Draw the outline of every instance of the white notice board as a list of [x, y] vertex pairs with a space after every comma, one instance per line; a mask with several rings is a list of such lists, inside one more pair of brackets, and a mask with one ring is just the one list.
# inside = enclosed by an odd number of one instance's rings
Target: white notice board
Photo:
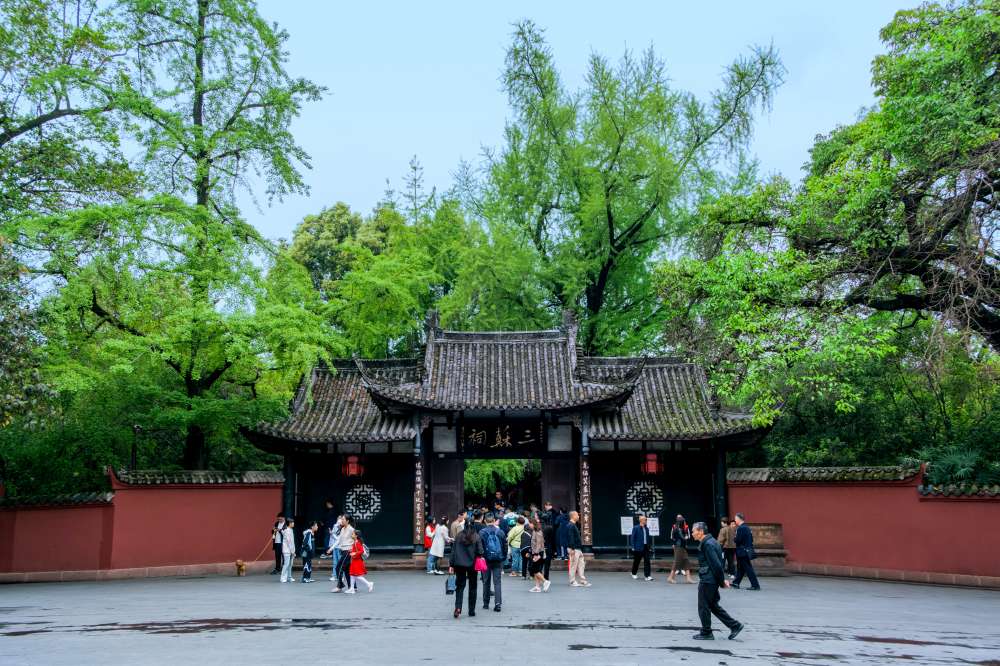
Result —
[[659, 519], [657, 518], [651, 517], [647, 517], [647, 526], [650, 532], [650, 536], [660, 536]]
[[632, 530], [633, 526], [633, 518], [630, 516], [620, 516], [620, 527], [622, 536], [627, 536], [631, 535]]

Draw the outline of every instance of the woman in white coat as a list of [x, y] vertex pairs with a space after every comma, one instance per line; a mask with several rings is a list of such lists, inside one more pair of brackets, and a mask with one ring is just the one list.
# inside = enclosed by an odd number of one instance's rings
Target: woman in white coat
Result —
[[452, 541], [448, 534], [447, 519], [433, 519], [435, 524], [432, 540], [427, 560], [427, 573], [434, 575], [444, 575], [444, 573], [436, 568], [437, 561], [445, 555], [445, 546]]
[[292, 518], [288, 518], [282, 531], [282, 545], [283, 563], [280, 578], [280, 583], [291, 582], [295, 582], [291, 571], [295, 553], [294, 521]]

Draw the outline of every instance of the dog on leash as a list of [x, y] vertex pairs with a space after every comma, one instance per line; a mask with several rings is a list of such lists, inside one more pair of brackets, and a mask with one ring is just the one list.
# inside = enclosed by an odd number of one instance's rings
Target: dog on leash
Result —
[[236, 569], [236, 576], [246, 576], [246, 563], [242, 559], [238, 559], [235, 563]]

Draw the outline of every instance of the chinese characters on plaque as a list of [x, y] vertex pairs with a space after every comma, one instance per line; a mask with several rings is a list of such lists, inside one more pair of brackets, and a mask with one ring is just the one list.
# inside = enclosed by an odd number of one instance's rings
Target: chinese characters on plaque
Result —
[[502, 457], [519, 454], [528, 454], [544, 450], [544, 427], [541, 421], [491, 420], [469, 420], [458, 427], [459, 449], [462, 453]]

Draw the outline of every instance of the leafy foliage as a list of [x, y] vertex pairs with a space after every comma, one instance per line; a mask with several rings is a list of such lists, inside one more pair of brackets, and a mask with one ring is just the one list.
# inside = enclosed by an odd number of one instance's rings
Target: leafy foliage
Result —
[[923, 444], [950, 449], [982, 445], [983, 461], [995, 454], [996, 353], [1000, 348], [1000, 255], [997, 238], [1000, 81], [996, 75], [1000, 4], [987, 0], [947, 6], [930, 3], [899, 13], [881, 34], [889, 50], [873, 62], [873, 81], [880, 101], [858, 121], [816, 139], [803, 183], [798, 188], [778, 179], [721, 196], [701, 207], [705, 219], [686, 256], [662, 263], [658, 272], [661, 299], [668, 313], [667, 339], [718, 370], [714, 380], [731, 400], [753, 402], [758, 423], [770, 423], [783, 413], [768, 446], [769, 456], [777, 464], [877, 462], [912, 453]]
[[536, 459], [471, 459], [466, 462], [464, 477], [465, 492], [471, 496], [492, 497], [495, 490], [499, 488], [512, 486], [518, 484], [528, 474], [540, 474], [540, 461]]
[[750, 135], [754, 109], [768, 106], [784, 71], [772, 48], [756, 48], [727, 68], [721, 86], [706, 103], [671, 86], [663, 65], [650, 50], [639, 56], [627, 52], [616, 66], [595, 53], [590, 59], [585, 88], [575, 93], [564, 88], [541, 30], [530, 22], [517, 23], [501, 79], [514, 115], [506, 127], [504, 147], [488, 153], [481, 180], [467, 168], [462, 186], [471, 210], [488, 223], [490, 232], [524, 243], [532, 252], [545, 299], [541, 304], [555, 312], [567, 308], [582, 312], [583, 342], [588, 351], [600, 353], [637, 351], [650, 348], [660, 337], [661, 321], [649, 261], [692, 230], [697, 204], [725, 185], [716, 167], [728, 156], [738, 160]]

